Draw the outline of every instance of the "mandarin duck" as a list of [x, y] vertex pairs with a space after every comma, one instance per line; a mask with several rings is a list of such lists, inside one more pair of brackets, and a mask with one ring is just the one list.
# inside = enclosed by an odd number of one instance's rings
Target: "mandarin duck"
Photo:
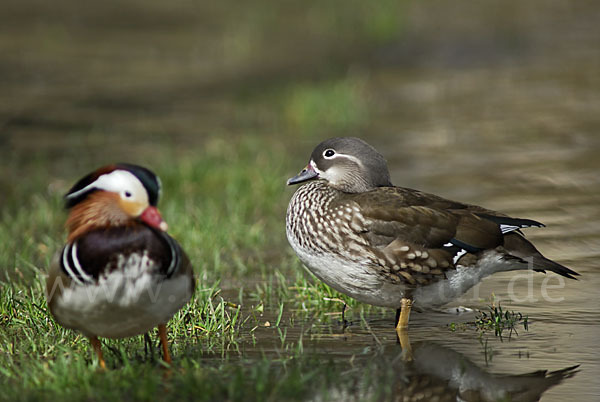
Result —
[[161, 191], [160, 179], [145, 167], [122, 163], [103, 167], [79, 180], [65, 195], [65, 205], [69, 212], [66, 224], [68, 235], [66, 244], [54, 259], [49, 271], [46, 287], [48, 306], [56, 321], [64, 327], [76, 330], [88, 337], [97, 355], [100, 367], [106, 367], [98, 337], [121, 338], [144, 334], [157, 326], [165, 363], [172, 362], [168, 348], [166, 322], [191, 299], [195, 285], [192, 265], [179, 244], [166, 233], [167, 225], [156, 207]]
[[515, 218], [481, 207], [454, 201], [413, 189], [393, 186], [384, 156], [360, 138], [330, 138], [313, 149], [308, 165], [297, 175], [288, 180], [288, 185], [304, 183], [292, 196], [286, 215], [286, 232], [289, 243], [302, 262], [318, 278], [336, 290], [364, 303], [396, 309], [396, 330], [401, 331], [407, 327], [411, 306], [430, 307], [440, 306], [458, 297], [487, 276], [496, 272], [531, 269], [540, 272], [550, 271], [575, 280], [576, 272], [543, 256], [522, 234], [521, 228], [545, 226], [535, 220]]

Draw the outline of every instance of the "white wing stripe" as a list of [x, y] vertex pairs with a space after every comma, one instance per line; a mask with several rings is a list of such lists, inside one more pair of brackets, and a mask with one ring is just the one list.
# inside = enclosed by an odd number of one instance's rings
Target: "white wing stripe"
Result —
[[71, 250], [71, 256], [76, 269], [85, 282], [93, 282], [93, 278], [84, 271], [78, 259], [77, 254], [77, 244], [75, 241], [72, 245]]
[[67, 273], [70, 278], [80, 285], [83, 285], [83, 283], [74, 273], [68, 262], [68, 257], [67, 257], [69, 249], [72, 246], [68, 243], [63, 250], [62, 257], [62, 264]]
[[173, 244], [173, 240], [167, 235], [166, 237], [171, 251], [171, 261], [169, 266], [167, 270], [167, 277], [169, 277], [173, 274], [177, 267], [179, 263], [178, 258], [176, 246]]
[[515, 226], [516, 225], [501, 224], [500, 227], [502, 234], [505, 234], [519, 229], [522, 227], [528, 227], [527, 225]]

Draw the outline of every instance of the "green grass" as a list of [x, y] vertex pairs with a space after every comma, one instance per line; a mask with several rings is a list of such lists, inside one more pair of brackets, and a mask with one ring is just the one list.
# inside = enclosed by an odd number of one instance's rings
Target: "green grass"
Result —
[[503, 335], [507, 330], [509, 340], [513, 333], [518, 334], [517, 328], [522, 325], [525, 331], [529, 331], [529, 317], [519, 312], [504, 310], [500, 304], [497, 305], [493, 304], [488, 306], [488, 311], [479, 310], [473, 322], [459, 323], [453, 322], [449, 324], [448, 328], [453, 332], [459, 329], [465, 330], [470, 329], [474, 329], [481, 334], [485, 334], [489, 331], [494, 331], [494, 336], [503, 341]]
[[[353, 68], [355, 59], [369, 55], [400, 34], [403, 3], [385, 1], [374, 4], [356, 1], [292, 3], [269, 2], [203, 5], [192, 3], [166, 7], [162, 2], [119, 2], [120, 15], [114, 15], [110, 2], [91, 12], [40, 6], [22, 13], [40, 13], [10, 39], [11, 49], [36, 43], [35, 49], [21, 52], [36, 61], [21, 60], [48, 93], [29, 108], [31, 92], [25, 91], [26, 101], [12, 99], [23, 88], [7, 73], [7, 103], [17, 105], [19, 115], [1, 134], [0, 210], [0, 400], [264, 400], [339, 399], [384, 400], [409, 383], [398, 365], [399, 350], [391, 322], [395, 312], [361, 304], [329, 288], [306, 270], [288, 246], [284, 229], [285, 211], [293, 190], [284, 181], [304, 166], [313, 147], [323, 138], [335, 135], [359, 135], [372, 121], [367, 69]], [[159, 206], [171, 234], [182, 244], [194, 266], [198, 286], [192, 301], [176, 314], [168, 325], [173, 366], [168, 375], [160, 361], [155, 332], [151, 334], [155, 353], [146, 350], [143, 335], [121, 340], [102, 340], [108, 371], [100, 372], [86, 338], [57, 324], [49, 314], [44, 295], [45, 272], [65, 240], [62, 197], [75, 181], [100, 165], [120, 161], [143, 164], [161, 176], [164, 191]], [[136, 30], [129, 24], [133, 16], [140, 17]], [[340, 320], [343, 306], [348, 328]], [[48, 14], [51, 25], [39, 24]], [[44, 48], [36, 46], [42, 36]]]
[[317, 85], [299, 85], [290, 89], [285, 104], [284, 114], [288, 122], [295, 130], [323, 135], [342, 133], [346, 130], [355, 130], [363, 128], [368, 123], [368, 115], [366, 105], [366, 96], [362, 88], [363, 84], [360, 77], [349, 76], [340, 81], [321, 83]]
[[[142, 400], [198, 399], [203, 400], [296, 400], [318, 396], [339, 395], [340, 390], [352, 389], [353, 394], [374, 400], [389, 394], [391, 385], [397, 381], [394, 357], [398, 351], [392, 324], [394, 311], [364, 305], [331, 289], [308, 272], [289, 248], [284, 231], [285, 210], [293, 189], [286, 188], [284, 181], [304, 164], [304, 155], [292, 158], [279, 140], [256, 137], [240, 137], [227, 141], [216, 139], [207, 141], [200, 152], [179, 151], [166, 145], [161, 156], [145, 164], [146, 154], [139, 155], [139, 162], [151, 167], [163, 180], [163, 197], [159, 206], [173, 236], [180, 241], [194, 265], [198, 285], [193, 300], [174, 316], [168, 325], [170, 346], [174, 361], [170, 376], [166, 376], [160, 357], [155, 333], [151, 334], [154, 352], [147, 350], [142, 335], [117, 341], [102, 339], [108, 371], [100, 372], [87, 339], [76, 332], [59, 326], [48, 313], [44, 293], [45, 273], [53, 256], [64, 242], [62, 196], [85, 171], [58, 176], [35, 166], [43, 166], [44, 160], [33, 162], [30, 179], [15, 187], [2, 212], [3, 224], [0, 228], [2, 276], [0, 283], [0, 400], [54, 400], [59, 398], [91, 400], [121, 399]], [[503, 331], [502, 323], [519, 321], [517, 316], [499, 310], [481, 315], [481, 327]], [[374, 317], [384, 317], [386, 325], [376, 335]], [[339, 352], [340, 339], [351, 339], [349, 352]], [[393, 353], [388, 355], [382, 351], [386, 345], [393, 346]], [[486, 360], [492, 353], [486, 342]], [[341, 314], [345, 305], [345, 324]], [[380, 362], [389, 357], [387, 366]]]
[[520, 312], [516, 312], [503, 309], [501, 305], [490, 305], [487, 312], [481, 310], [476, 318], [475, 325], [477, 329], [483, 332], [493, 330], [495, 336], [499, 337], [502, 341], [504, 332], [507, 331], [509, 340], [513, 333], [518, 334], [517, 329], [518, 326], [522, 325], [524, 330], [528, 332], [529, 326], [529, 320], [527, 315], [524, 315]]
[[285, 186], [285, 178], [299, 167], [293, 166], [281, 144], [251, 137], [228, 141], [216, 140], [208, 142], [200, 155], [180, 154], [175, 165], [169, 151], [149, 165], [163, 180], [163, 198], [159, 205], [172, 235], [180, 241], [194, 265], [198, 284], [193, 300], [174, 316], [168, 325], [171, 351], [174, 357], [173, 375], [165, 380], [154, 333], [154, 354], [146, 351], [143, 336], [117, 340], [102, 340], [109, 371], [100, 374], [87, 338], [57, 324], [49, 314], [44, 295], [45, 273], [53, 256], [62, 245], [65, 237], [62, 225], [66, 217], [61, 197], [86, 170], [69, 176], [52, 176], [43, 169], [33, 169], [31, 179], [16, 187], [2, 211], [0, 242], [3, 272], [0, 286], [0, 385], [4, 391], [0, 397], [7, 400], [70, 399], [98, 400], [120, 398], [140, 400], [181, 398], [242, 400], [297, 399], [315, 391], [315, 383], [326, 390], [334, 379], [311, 366], [314, 355], [304, 355], [303, 335], [292, 334], [295, 324], [303, 322], [338, 324], [343, 303], [349, 304], [349, 317], [362, 308], [360, 304], [335, 292], [308, 274], [288, 247], [284, 230], [285, 209], [292, 191]]

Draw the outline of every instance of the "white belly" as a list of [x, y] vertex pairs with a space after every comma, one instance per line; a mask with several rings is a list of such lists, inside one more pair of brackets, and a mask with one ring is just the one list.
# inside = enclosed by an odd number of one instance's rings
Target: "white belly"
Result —
[[336, 290], [362, 302], [377, 306], [388, 307], [397, 309], [401, 307], [401, 298], [406, 297], [412, 297], [414, 305], [421, 308], [437, 307], [450, 302], [460, 296], [487, 276], [500, 271], [515, 269], [515, 263], [504, 262], [496, 252], [490, 252], [480, 260], [476, 267], [464, 267], [460, 266], [448, 272], [446, 278], [429, 285], [414, 287], [390, 282], [387, 278], [377, 272], [377, 267], [372, 267], [368, 261], [343, 264], [338, 257], [332, 254], [318, 255], [311, 254], [297, 243], [291, 233], [288, 233], [288, 240], [300, 259], [310, 270], [317, 277], [328, 285]]
[[399, 308], [401, 300], [404, 296], [405, 285], [401, 284], [394, 284], [384, 280], [383, 276], [377, 274], [375, 267], [371, 267], [369, 261], [363, 261], [344, 263], [334, 254], [323, 254], [316, 256], [297, 244], [292, 234], [288, 233], [288, 241], [300, 259], [314, 275], [331, 287], [361, 302], [373, 305], [386, 307]]
[[63, 326], [79, 330], [86, 335], [113, 338], [121, 338], [145, 333], [159, 324], [165, 324], [191, 297], [191, 279], [184, 275], [169, 279], [165, 279], [153, 273], [153, 270], [139, 263], [124, 270], [116, 270], [100, 278], [97, 284], [85, 285], [72, 284], [58, 295], [53, 305], [53, 313]]

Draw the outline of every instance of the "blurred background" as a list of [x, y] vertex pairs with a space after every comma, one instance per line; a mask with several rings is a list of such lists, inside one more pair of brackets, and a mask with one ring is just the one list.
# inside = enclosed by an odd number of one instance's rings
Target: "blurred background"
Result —
[[[359, 1], [260, 1], [245, 5], [237, 2], [151, 1], [109, 1], [91, 4], [63, 0], [58, 2], [6, 0], [0, 7], [0, 139], [2, 163], [1, 188], [11, 191], [30, 165], [43, 162], [45, 172], [71, 179], [84, 169], [112, 160], [154, 161], [166, 152], [199, 157], [210, 142], [253, 136], [277, 145], [297, 162], [306, 159], [313, 146], [326, 137], [341, 135], [362, 136], [383, 150], [395, 170], [396, 182], [428, 187], [427, 177], [460, 167], [447, 192], [474, 191], [453, 188], [468, 170], [471, 180], [485, 167], [522, 184], [542, 175], [549, 184], [566, 181], [560, 172], [567, 162], [578, 168], [577, 187], [596, 182], [600, 91], [599, 7], [592, 1], [494, 1], [481, 4], [448, 4], [442, 1], [383, 1], [369, 4]], [[530, 168], [513, 175], [514, 152]], [[478, 180], [472, 187], [487, 185]]]
[[[570, 382], [550, 392], [547, 400], [557, 400], [576, 392], [591, 401], [600, 394], [596, 379], [600, 373], [596, 343], [599, 328], [597, 259], [600, 254], [600, 3], [593, 1], [494, 1], [478, 2], [412, 1], [301, 1], [214, 2], [137, 0], [96, 2], [24, 0], [3, 0], [0, 6], [0, 217], [3, 227], [0, 246], [2, 277], [21, 275], [29, 265], [43, 268], [61, 243], [63, 215], [59, 199], [79, 177], [101, 165], [118, 161], [141, 163], [154, 169], [165, 181], [163, 208], [173, 231], [189, 249], [202, 244], [193, 254], [200, 262], [195, 269], [207, 281], [222, 277], [221, 287], [235, 287], [247, 272], [264, 281], [266, 273], [252, 266], [252, 260], [281, 265], [290, 256], [283, 229], [285, 209], [292, 192], [284, 180], [305, 166], [313, 146], [331, 136], [360, 136], [380, 150], [389, 161], [393, 182], [545, 222], [549, 228], [528, 233], [545, 254], [585, 275], [576, 285], [567, 283], [561, 318], [574, 313], [568, 327], [549, 329], [560, 346], [577, 344], [580, 353], [549, 356], [541, 365], [562, 368], [565, 360], [588, 367]], [[551, 323], [557, 321], [557, 310], [542, 303], [530, 310]], [[213, 238], [214, 228], [234, 219], [240, 227]], [[236, 268], [213, 271], [214, 258], [223, 259]], [[543, 351], [546, 340], [535, 345]]]

